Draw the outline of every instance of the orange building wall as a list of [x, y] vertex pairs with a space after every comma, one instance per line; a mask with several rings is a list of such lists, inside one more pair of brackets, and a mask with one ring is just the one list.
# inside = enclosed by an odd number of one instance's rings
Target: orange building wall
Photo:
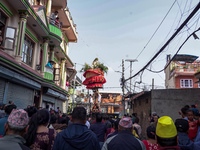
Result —
[[198, 81], [197, 77], [196, 79], [195, 76], [183, 75], [185, 76], [179, 76], [175, 77], [175, 88], [180, 89], [180, 87], [182, 90], [183, 88], [182, 89], [181, 86], [181, 84], [180, 80], [183, 79], [192, 79], [193, 81], [193, 88], [199, 88], [197, 83], [194, 83]]

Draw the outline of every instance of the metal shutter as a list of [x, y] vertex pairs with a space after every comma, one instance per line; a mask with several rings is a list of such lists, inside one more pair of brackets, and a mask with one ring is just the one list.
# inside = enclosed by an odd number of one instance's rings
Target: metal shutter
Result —
[[9, 83], [7, 96], [7, 100], [6, 103], [10, 102], [8, 101], [13, 101], [14, 103], [17, 107], [18, 108], [24, 109], [25, 108], [29, 105], [33, 105], [34, 97], [34, 90], [32, 89], [26, 88], [28, 87], [23, 87], [23, 86], [12, 83]]
[[0, 80], [0, 103], [3, 103], [4, 92], [5, 88], [5, 82], [6, 84], [5, 80], [1, 79]]

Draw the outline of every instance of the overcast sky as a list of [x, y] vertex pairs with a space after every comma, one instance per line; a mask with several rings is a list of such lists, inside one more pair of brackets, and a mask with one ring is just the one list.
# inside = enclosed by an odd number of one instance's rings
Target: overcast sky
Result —
[[[68, 6], [75, 24], [77, 24], [78, 39], [78, 43], [70, 43], [69, 50], [69, 56], [74, 63], [77, 63], [76, 68], [78, 72], [81, 68], [81, 65], [85, 63], [91, 64], [94, 59], [98, 57], [100, 61], [110, 68], [109, 69], [108, 73], [105, 77], [107, 81], [104, 85], [106, 91], [121, 91], [119, 79], [120, 81], [121, 74], [116, 72], [122, 70], [121, 64], [123, 59], [136, 59], [139, 61], [133, 63], [133, 75], [143, 67], [165, 43], [191, 12], [200, 0], [176, 0], [68, 0]], [[148, 68], [156, 71], [163, 69], [166, 62], [166, 55], [170, 54], [173, 56], [179, 47], [187, 37], [190, 34], [196, 29], [199, 28], [199, 16], [200, 12], [198, 11], [185, 28], [180, 33], [169, 45], [164, 51]], [[145, 84], [148, 88], [152, 83], [152, 77], [155, 81], [156, 88], [164, 88], [165, 77], [164, 72], [157, 74], [152, 73], [146, 70], [142, 75], [137, 77], [132, 80], [132, 84], [134, 85], [136, 80], [144, 82], [138, 86], [142, 89]], [[184, 46], [178, 54], [190, 54], [199, 56], [200, 52], [200, 41], [191, 38]], [[169, 10], [172, 6], [171, 10], [152, 39], [141, 54], [139, 55]], [[130, 63], [125, 61], [125, 78], [130, 77]], [[81, 73], [76, 74], [83, 80], [85, 80]], [[135, 91], [141, 91], [137, 87]]]

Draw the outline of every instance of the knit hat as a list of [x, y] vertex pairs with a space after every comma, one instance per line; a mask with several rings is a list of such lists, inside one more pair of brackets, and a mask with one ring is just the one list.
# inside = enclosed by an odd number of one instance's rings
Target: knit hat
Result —
[[173, 121], [170, 117], [166, 116], [162, 116], [164, 117], [161, 117], [158, 121], [156, 129], [156, 135], [162, 138], [171, 138], [177, 136], [177, 132], [176, 127]]
[[132, 121], [130, 117], [122, 117], [122, 118], [119, 123], [119, 125], [123, 127], [124, 128], [131, 128], [133, 126]]
[[187, 120], [183, 119], [176, 119], [175, 124], [176, 127], [178, 132], [187, 132], [189, 128], [189, 124]]
[[29, 121], [29, 118], [27, 112], [22, 109], [13, 109], [10, 115], [9, 116], [7, 121], [9, 125], [13, 126], [11, 127], [20, 128], [24, 128], [28, 125]]

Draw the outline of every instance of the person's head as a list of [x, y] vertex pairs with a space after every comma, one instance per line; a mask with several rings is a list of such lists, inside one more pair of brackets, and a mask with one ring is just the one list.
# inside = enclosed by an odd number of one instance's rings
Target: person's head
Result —
[[16, 105], [10, 104], [12, 105], [7, 105], [5, 108], [5, 112], [7, 115], [11, 115], [9, 114], [13, 111], [12, 110], [17, 108]]
[[31, 107], [27, 108], [27, 112], [29, 117], [31, 117], [37, 112], [37, 108], [33, 106], [29, 106]]
[[185, 107], [184, 107], [182, 108], [181, 109], [181, 114], [182, 118], [185, 118], [187, 116], [187, 112], [189, 108]]
[[58, 13], [58, 11], [54, 11], [56, 12], [53, 14], [57, 15]]
[[191, 105], [191, 108], [196, 108], [195, 105]]
[[188, 110], [187, 113], [187, 117], [189, 121], [193, 121], [194, 117], [194, 112], [192, 110]]
[[154, 116], [153, 118], [155, 123], [159, 122], [158, 121], [158, 116]]
[[59, 109], [59, 107], [56, 108]]
[[35, 139], [37, 130], [39, 126], [47, 127], [46, 126], [48, 125], [50, 118], [50, 114], [48, 110], [46, 109], [42, 109], [38, 111], [36, 112], [38, 113], [36, 113], [32, 116], [30, 121], [29, 124], [29, 128], [27, 134], [25, 135], [26, 143], [27, 141], [26, 145], [29, 146], [32, 144], [33, 144], [34, 140]]
[[188, 109], [191, 107], [188, 105], [183, 106]]
[[177, 146], [178, 142], [177, 133], [176, 127], [173, 121], [170, 117], [166, 116], [164, 116], [160, 118], [159, 117], [156, 129], [156, 139], [159, 146], [160, 147], [166, 147], [173, 146]]
[[114, 121], [113, 126], [114, 129], [117, 130], [118, 130], [119, 123], [120, 119], [116, 119], [118, 120]]
[[98, 113], [96, 116], [96, 122], [101, 122], [102, 120], [102, 115]]
[[178, 132], [180, 132], [187, 133], [189, 129], [189, 124], [187, 120], [183, 119], [176, 119], [175, 124], [176, 127]]
[[86, 122], [86, 118], [87, 120], [86, 115], [87, 117], [86, 111], [84, 107], [76, 107], [73, 109], [72, 116], [72, 122], [75, 123], [80, 123], [85, 124]]
[[109, 120], [109, 116], [107, 115], [105, 115], [105, 120]]
[[137, 116], [134, 121], [134, 123], [138, 123], [137, 124], [139, 123], [139, 118]]
[[24, 136], [24, 133], [25, 135], [28, 129], [28, 126], [29, 120], [27, 112], [22, 109], [13, 109], [9, 116], [6, 124], [5, 125], [5, 131], [6, 135], [19, 135]]
[[156, 128], [153, 126], [149, 126], [149, 128], [148, 126], [146, 131], [147, 133], [147, 137], [150, 139], [154, 139], [155, 141], [155, 136]]
[[119, 122], [118, 128], [119, 132], [122, 131], [128, 131], [132, 132], [133, 128], [133, 126], [132, 121], [130, 117], [122, 117], [122, 118]]
[[59, 20], [59, 17], [56, 17], [57, 20]]
[[37, 0], [37, 5], [40, 5], [40, 0]]
[[48, 124], [53, 124], [57, 122], [57, 118], [58, 119], [56, 115], [52, 114], [51, 116], [50, 123]]

